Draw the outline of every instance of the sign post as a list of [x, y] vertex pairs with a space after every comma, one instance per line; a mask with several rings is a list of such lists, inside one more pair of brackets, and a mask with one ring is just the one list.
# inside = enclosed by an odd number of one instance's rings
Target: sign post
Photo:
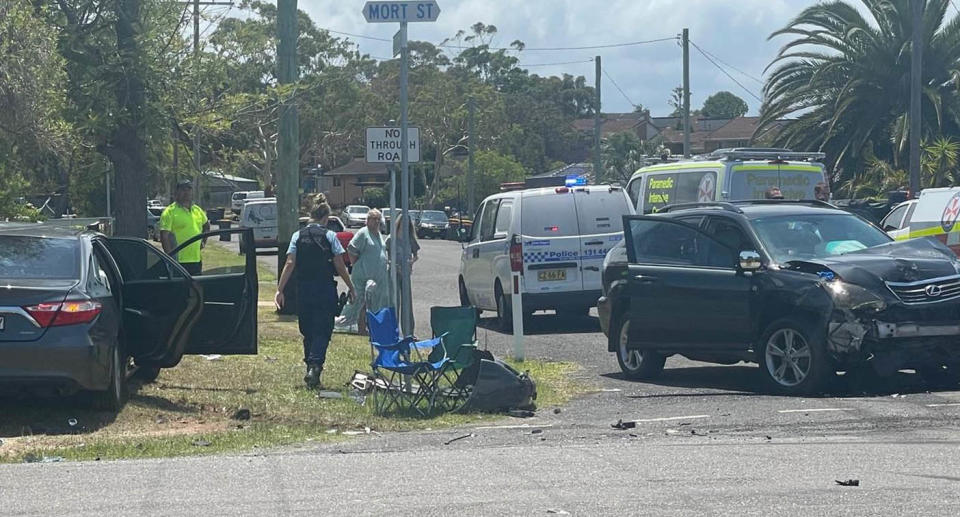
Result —
[[[364, 6], [362, 13], [368, 23], [400, 23], [400, 30], [394, 38], [394, 51], [399, 50], [401, 60], [400, 73], [400, 101], [401, 115], [400, 126], [401, 202], [401, 209], [404, 226], [402, 234], [396, 235], [390, 241], [398, 240], [399, 258], [396, 264], [403, 280], [399, 294], [400, 302], [400, 317], [401, 329], [404, 335], [413, 335], [412, 298], [410, 280], [410, 261], [411, 255], [410, 236], [412, 225], [409, 218], [410, 177], [409, 170], [411, 144], [408, 132], [408, 41], [407, 27], [409, 22], [434, 22], [437, 18], [441, 10], [434, 0], [422, 1], [368, 1]], [[416, 144], [416, 157], [419, 162], [419, 142]], [[368, 137], [368, 162], [370, 146]], [[396, 273], [391, 273], [393, 278], [397, 277]], [[417, 141], [420, 134], [417, 130]]]

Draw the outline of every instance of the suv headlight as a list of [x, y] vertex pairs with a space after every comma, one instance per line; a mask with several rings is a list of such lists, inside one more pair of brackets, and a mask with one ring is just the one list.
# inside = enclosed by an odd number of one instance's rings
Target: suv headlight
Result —
[[855, 311], [864, 310], [871, 310], [877, 312], [884, 310], [887, 306], [885, 300], [874, 292], [861, 287], [838, 280], [834, 280], [825, 284], [826, 289], [833, 299], [835, 303], [839, 308], [848, 309]]

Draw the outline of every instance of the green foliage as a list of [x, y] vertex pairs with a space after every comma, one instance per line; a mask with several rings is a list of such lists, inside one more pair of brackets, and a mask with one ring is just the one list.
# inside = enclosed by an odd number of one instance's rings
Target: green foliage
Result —
[[[841, 183], [838, 194], [841, 197], [861, 198], [870, 197], [883, 197], [887, 192], [905, 189], [909, 186], [909, 173], [891, 163], [871, 155], [867, 160], [867, 165], [862, 172]], [[921, 184], [923, 188], [933, 188], [954, 186], [960, 183], [960, 143], [950, 138], [939, 138], [934, 141], [922, 144], [921, 165]]]
[[[520, 163], [512, 157], [492, 150], [482, 150], [475, 153], [474, 173], [475, 199], [480, 200], [499, 191], [502, 183], [523, 181], [528, 174], [528, 170]], [[444, 185], [438, 196], [438, 206], [464, 206], [467, 194], [466, 174], [465, 170], [458, 175], [444, 179]]]
[[[804, 10], [785, 27], [770, 36], [791, 36], [774, 61], [764, 91], [766, 100], [761, 110], [761, 132], [783, 118], [796, 118], [777, 135], [775, 144], [801, 150], [823, 150], [846, 181], [876, 158], [896, 164], [901, 162], [906, 148], [909, 106], [910, 48], [913, 30], [910, 0], [862, 1], [860, 8], [843, 1], [820, 3]], [[924, 5], [922, 124], [923, 135], [928, 138], [957, 133], [960, 128], [960, 104], [956, 84], [960, 54], [960, 18], [946, 19], [949, 0], [927, 0]]]
[[747, 104], [744, 100], [728, 91], [722, 91], [712, 95], [706, 99], [701, 110], [701, 115], [708, 118], [713, 118], [730, 119], [740, 117], [746, 114], [749, 108]]

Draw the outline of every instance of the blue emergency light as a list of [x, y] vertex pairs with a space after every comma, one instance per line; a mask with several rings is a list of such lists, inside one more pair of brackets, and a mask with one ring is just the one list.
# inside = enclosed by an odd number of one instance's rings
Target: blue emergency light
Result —
[[576, 176], [567, 176], [565, 180], [565, 186], [569, 187], [578, 186], [583, 186], [587, 185], [587, 178], [581, 174]]

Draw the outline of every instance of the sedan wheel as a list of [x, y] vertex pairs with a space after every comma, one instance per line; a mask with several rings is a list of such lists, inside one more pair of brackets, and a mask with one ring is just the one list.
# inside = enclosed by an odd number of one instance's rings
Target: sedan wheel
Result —
[[807, 395], [815, 392], [820, 388], [829, 369], [830, 362], [825, 352], [819, 344], [811, 339], [811, 334], [801, 326], [784, 320], [771, 325], [765, 333], [760, 352], [759, 362], [765, 378], [773, 389], [784, 394], [797, 395]]
[[623, 373], [629, 378], [635, 380], [651, 379], [662, 373], [666, 357], [653, 351], [644, 351], [627, 348], [630, 323], [628, 319], [619, 325], [619, 330], [611, 333], [611, 339], [617, 339], [617, 359]]
[[126, 401], [127, 395], [127, 380], [126, 376], [127, 372], [127, 361], [123, 356], [118, 346], [114, 346], [111, 353], [110, 383], [106, 391], [100, 392], [96, 392], [92, 394], [92, 406], [96, 409], [114, 412], [118, 412], [122, 407]]

